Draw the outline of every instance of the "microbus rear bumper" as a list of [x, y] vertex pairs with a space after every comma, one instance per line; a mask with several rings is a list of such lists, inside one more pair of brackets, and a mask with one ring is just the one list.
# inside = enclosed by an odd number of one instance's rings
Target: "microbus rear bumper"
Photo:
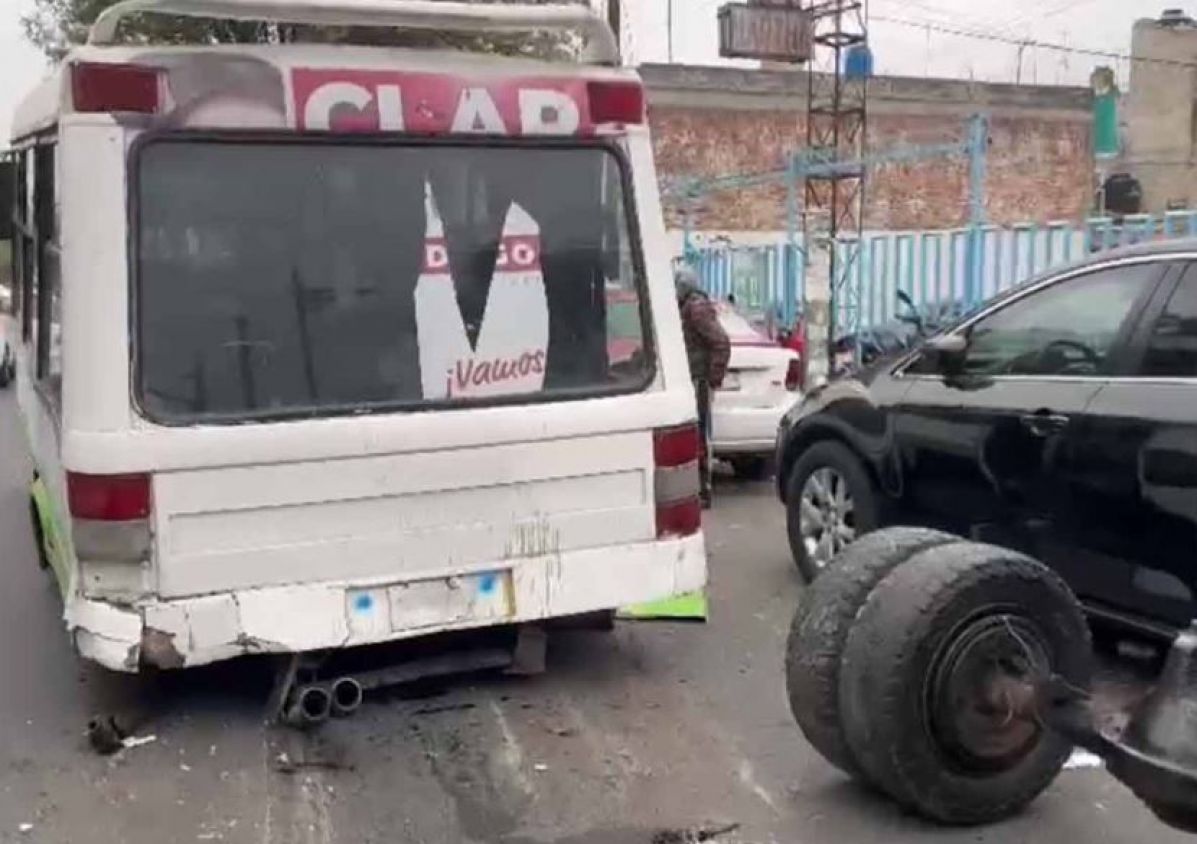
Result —
[[76, 596], [68, 606], [67, 619], [80, 655], [115, 671], [136, 672], [144, 666], [175, 668], [197, 666], [252, 653], [288, 653], [366, 645], [452, 630], [533, 621], [634, 605], [695, 591], [705, 587], [707, 573], [704, 541], [701, 533], [692, 536], [509, 560], [416, 582], [337, 582], [271, 587], [166, 601], [149, 601], [127, 607]]

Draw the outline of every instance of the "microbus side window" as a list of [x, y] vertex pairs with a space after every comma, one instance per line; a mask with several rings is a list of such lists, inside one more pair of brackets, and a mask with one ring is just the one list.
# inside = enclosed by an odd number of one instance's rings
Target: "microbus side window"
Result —
[[60, 389], [61, 369], [61, 254], [58, 242], [58, 208], [56, 178], [56, 146], [52, 144], [39, 144], [34, 150], [34, 193], [32, 209], [35, 223], [37, 264], [36, 277], [38, 290], [37, 294], [36, 377], [56, 396]]
[[603, 142], [322, 139], [209, 137], [174, 133], [146, 139], [134, 152], [136, 395], [142, 415], [165, 424], [252, 420], [480, 404], [526, 404], [640, 391], [652, 384], [655, 358], [627, 165], [619, 148]]
[[34, 237], [29, 206], [30, 195], [28, 161], [30, 153], [27, 147], [13, 152], [14, 168], [14, 197], [13, 220], [14, 224], [13, 253], [14, 275], [14, 315], [19, 314], [22, 340], [28, 341], [32, 335], [32, 314], [29, 307], [33, 285], [33, 247]]
[[18, 277], [16, 246], [16, 215], [15, 154], [3, 151], [0, 155], [0, 253], [5, 253], [4, 265], [0, 270], [0, 283], [8, 294], [4, 306], [0, 307], [0, 311], [11, 314], [17, 313], [15, 297], [16, 281]]
[[36, 141], [14, 153], [15, 162], [14, 265], [14, 284], [20, 293], [14, 296], [21, 315], [22, 339], [32, 352], [34, 374], [44, 396], [57, 404], [61, 387], [61, 334], [60, 251], [58, 243], [58, 203], [56, 181], [56, 143]]

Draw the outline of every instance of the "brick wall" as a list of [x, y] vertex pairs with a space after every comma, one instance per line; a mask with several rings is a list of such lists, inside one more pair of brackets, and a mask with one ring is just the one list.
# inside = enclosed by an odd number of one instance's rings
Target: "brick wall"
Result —
[[[898, 144], [931, 144], [963, 139], [969, 115], [984, 110], [992, 119], [985, 206], [991, 223], [1080, 219], [1090, 210], [1092, 200], [1091, 95], [1087, 89], [979, 84], [940, 80], [879, 78], [870, 85], [869, 145], [874, 152]], [[666, 187], [679, 179], [768, 171], [781, 167], [785, 154], [805, 139], [805, 78], [801, 73], [645, 65], [642, 69], [649, 92], [650, 114], [660, 178]], [[866, 227], [874, 229], [919, 229], [957, 227], [967, 220], [968, 162], [959, 157], [926, 163], [882, 165], [871, 171], [867, 190]], [[785, 228], [785, 189], [779, 186], [711, 194], [696, 206], [694, 227], [709, 230], [765, 230]], [[681, 227], [680, 208], [666, 198], [670, 227]]]

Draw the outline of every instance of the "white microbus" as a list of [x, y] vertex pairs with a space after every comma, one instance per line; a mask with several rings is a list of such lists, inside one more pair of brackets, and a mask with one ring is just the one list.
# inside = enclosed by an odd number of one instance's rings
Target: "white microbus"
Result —
[[[15, 113], [11, 152], [17, 169], [14, 257], [18, 398], [36, 467], [30, 506], [41, 551], [65, 598], [65, 620], [79, 653], [114, 670], [192, 666], [257, 652], [287, 654], [376, 643], [449, 630], [524, 623], [647, 602], [699, 590], [707, 577], [697, 484], [698, 436], [640, 79], [619, 65], [615, 39], [603, 21], [579, 6], [487, 6], [409, 0], [128, 0], [111, 8]], [[562, 63], [467, 52], [304, 42], [298, 33], [316, 25], [494, 33], [567, 30], [583, 59]], [[265, 21], [273, 43], [187, 46], [117, 43], [122, 18], [145, 12]]]

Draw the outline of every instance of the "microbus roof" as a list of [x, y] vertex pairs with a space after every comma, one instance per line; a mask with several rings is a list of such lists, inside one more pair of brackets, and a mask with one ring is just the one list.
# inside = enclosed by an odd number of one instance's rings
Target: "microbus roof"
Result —
[[87, 45], [72, 49], [51, 73], [18, 104], [11, 123], [14, 142], [54, 127], [67, 101], [70, 65], [79, 62], [126, 64], [146, 63], [149, 55], [203, 53], [233, 57], [252, 55], [285, 64], [301, 58], [317, 60], [335, 55], [341, 64], [367, 67], [389, 61], [386, 57], [417, 55], [433, 69], [493, 69], [498, 61], [516, 72], [520, 65], [544, 71], [545, 61], [446, 51], [299, 43], [273, 44], [169, 45], [120, 45], [114, 43], [121, 20], [133, 14], [156, 13], [204, 18], [253, 20], [292, 24], [393, 27], [403, 29], [495, 33], [554, 30], [575, 32], [584, 39], [577, 69], [556, 63], [552, 74], [564, 76], [616, 75], [600, 68], [619, 64], [618, 42], [606, 22], [586, 6], [444, 2], [440, 0], [123, 0], [105, 10], [93, 25]]

